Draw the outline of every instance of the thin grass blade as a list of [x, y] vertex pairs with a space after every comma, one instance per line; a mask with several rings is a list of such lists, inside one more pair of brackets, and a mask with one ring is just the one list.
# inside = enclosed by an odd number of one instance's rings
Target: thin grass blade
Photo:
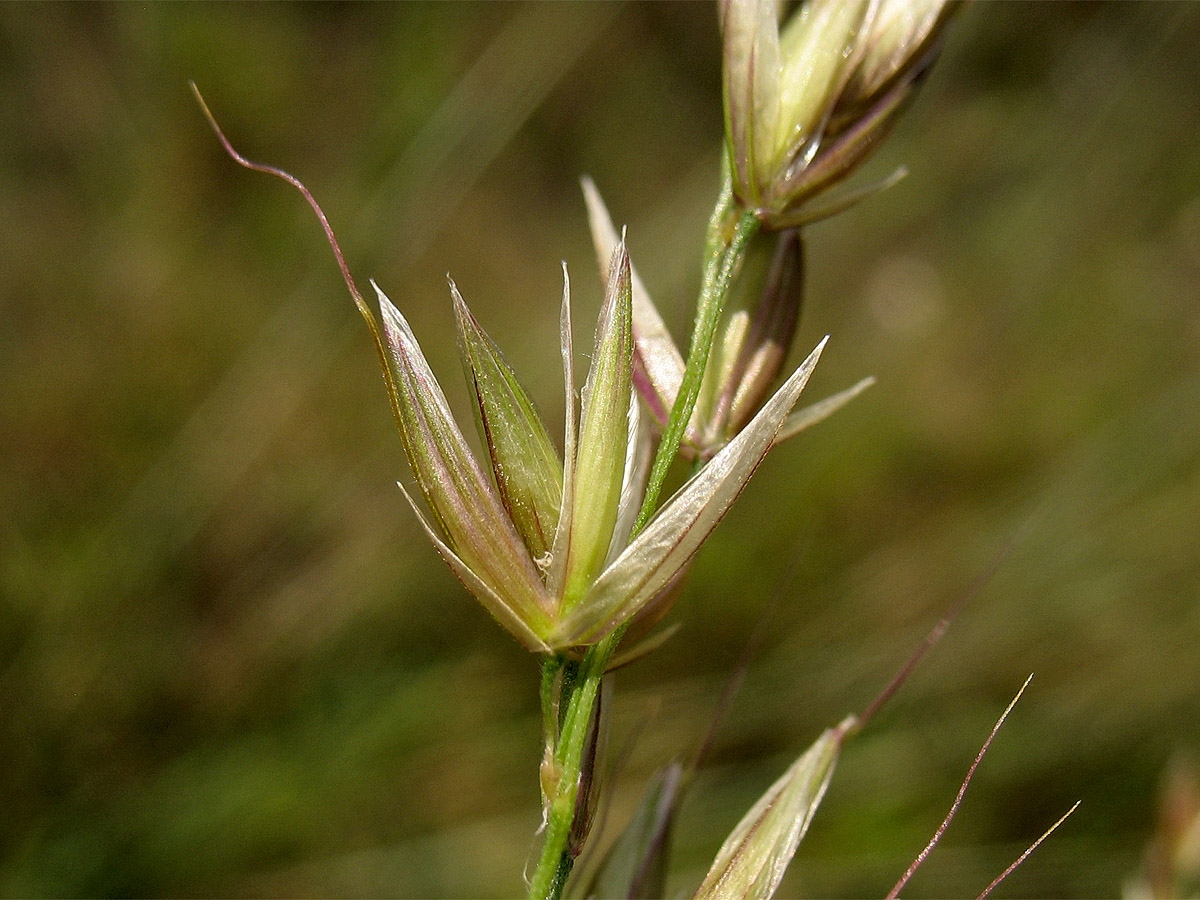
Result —
[[665, 896], [669, 842], [683, 778], [683, 768], [677, 760], [658, 771], [650, 781], [633, 816], [608, 853], [589, 890], [589, 896], [600, 898], [652, 899]]

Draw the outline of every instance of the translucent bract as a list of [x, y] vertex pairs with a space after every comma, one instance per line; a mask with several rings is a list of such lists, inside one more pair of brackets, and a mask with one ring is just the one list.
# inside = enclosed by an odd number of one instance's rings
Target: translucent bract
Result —
[[451, 284], [463, 364], [475, 399], [475, 417], [488, 457], [486, 467], [473, 454], [405, 318], [377, 286], [400, 432], [423, 505], [405, 491], [427, 533], [456, 575], [503, 626], [531, 651], [552, 652], [596, 643], [644, 611], [662, 612], [652, 602], [669, 589], [736, 498], [780, 431], [817, 361], [824, 341], [750, 420], [666, 503], [637, 535], [630, 534], [642, 499], [652, 440], [635, 391], [635, 310], [639, 293], [623, 241], [614, 242], [590, 363], [576, 415], [569, 291], [565, 270], [560, 322], [567, 422], [561, 458], [524, 388]]
[[[709, 360], [698, 400], [684, 435], [680, 452], [686, 457], [710, 458], [739, 433], [765, 403], [781, 371], [794, 339], [803, 289], [803, 247], [799, 232], [789, 230], [753, 249]], [[634, 382], [653, 421], [662, 427], [677, 397], [684, 374], [684, 359], [636, 270], [631, 267], [632, 320], [635, 349]], [[776, 434], [777, 443], [828, 417], [872, 384], [874, 380], [867, 377], [850, 388], [789, 415]], [[583, 187], [596, 254], [602, 269], [620, 241], [612, 219], [593, 181], [584, 178]]]
[[791, 228], [828, 214], [832, 208], [819, 208], [810, 203], [817, 194], [849, 175], [882, 141], [934, 56], [937, 40], [957, 3], [940, 0], [807, 0], [780, 31], [775, 0], [721, 0], [721, 22], [724, 46], [723, 90], [727, 148], [736, 196], [769, 228]]

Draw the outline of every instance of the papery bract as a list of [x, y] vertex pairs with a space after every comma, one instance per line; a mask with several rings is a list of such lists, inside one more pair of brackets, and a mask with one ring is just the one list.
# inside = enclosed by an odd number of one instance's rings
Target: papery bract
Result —
[[[700, 398], [685, 432], [681, 452], [686, 456], [709, 458], [739, 432], [765, 401], [789, 351], [795, 331], [803, 285], [802, 246], [798, 232], [780, 234], [770, 268], [761, 284], [752, 280], [738, 290], [744, 307], [734, 303], [708, 365]], [[631, 267], [635, 356], [634, 382], [648, 411], [661, 428], [676, 400], [684, 374], [683, 358], [637, 272]], [[595, 250], [602, 272], [619, 240], [609, 213], [594, 183], [585, 177], [582, 183]], [[776, 433], [776, 444], [833, 414], [874, 382], [868, 377], [850, 388], [790, 415]]]
[[[571, 355], [569, 287], [565, 279], [561, 323], [567, 422], [562, 464], [529, 397], [452, 284], [460, 348], [476, 406], [476, 417], [491, 467], [490, 479], [468, 446], [405, 318], [378, 288], [385, 340], [391, 365], [402, 440], [428, 514], [412, 503], [424, 528], [455, 573], [493, 615], [530, 650], [549, 652], [594, 644], [648, 610], [663, 611], [654, 601], [670, 588], [745, 485], [783, 425], [820, 354], [820, 346], [735, 438], [670, 499], [636, 537], [630, 532], [643, 495], [651, 442], [633, 389], [635, 366], [635, 280], [622, 239], [613, 247], [591, 361], [576, 422]], [[642, 291], [643, 311], [653, 309]]]
[[842, 741], [853, 720], [849, 719], [836, 728], [827, 730], [762, 796], [747, 813], [727, 838], [693, 900], [771, 900], [826, 791], [841, 749]]
[[849, 175], [880, 144], [931, 62], [941, 31], [958, 4], [952, 0], [806, 0], [780, 31], [774, 0], [721, 0], [721, 19], [724, 47], [723, 93], [726, 119], [726, 145], [736, 196], [769, 229], [793, 228], [844, 207], [844, 202], [821, 208], [812, 202], [816, 195]]
[[489, 453], [495, 482], [504, 506], [535, 560], [549, 552], [558, 520], [562, 501], [562, 464], [546, 430], [528, 395], [494, 344], [471, 314], [455, 285], [451, 282], [460, 348], [468, 381], [474, 392], [478, 427]]

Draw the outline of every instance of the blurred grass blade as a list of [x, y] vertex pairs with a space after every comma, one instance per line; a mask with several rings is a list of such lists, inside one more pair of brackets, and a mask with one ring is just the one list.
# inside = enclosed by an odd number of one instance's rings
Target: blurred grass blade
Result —
[[650, 781], [632, 818], [609, 852], [588, 891], [588, 897], [640, 900], [665, 896], [669, 844], [683, 773], [682, 765], [676, 760], [658, 771]]
[[827, 730], [764, 794], [735, 828], [719, 851], [712, 867], [695, 895], [695, 900], [769, 900], [774, 894], [825, 793], [839, 755], [842, 739], [849, 726], [849, 720], [836, 728]]

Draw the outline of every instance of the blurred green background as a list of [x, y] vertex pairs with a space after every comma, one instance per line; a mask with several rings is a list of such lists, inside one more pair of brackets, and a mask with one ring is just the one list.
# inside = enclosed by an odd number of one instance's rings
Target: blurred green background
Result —
[[[325, 206], [359, 277], [374, 276], [408, 315], [465, 416], [445, 275], [448, 270], [552, 421], [562, 421], [555, 341], [561, 258], [573, 272], [578, 334], [587, 336], [600, 292], [576, 179], [590, 173], [629, 232], [632, 257], [678, 335], [686, 331], [705, 219], [714, 197], [720, 118], [717, 16], [708, 4], [2, 5], [0, 19], [0, 892], [6, 895], [465, 896], [516, 894], [538, 816], [536, 664], [463, 591], [427, 543], [393, 483], [407, 474], [368, 341], [310, 211], [293, 191], [224, 158], [186, 89], [194, 77], [237, 146], [303, 177]], [[870, 730], [851, 744], [780, 896], [882, 896], [933, 832], [993, 720], [1030, 671], [1036, 678], [980, 769], [960, 815], [906, 896], [974, 895], [1074, 800], [1080, 810], [998, 893], [1004, 896], [1113, 896], [1139, 865], [1168, 761], [1200, 749], [1200, 140], [1200, 5], [976, 3], [960, 17], [922, 95], [860, 183], [907, 164], [911, 175], [896, 188], [810, 231], [810, 288], [796, 354], [833, 335], [807, 396], [814, 400], [873, 373], [880, 383], [838, 416], [773, 453], [701, 556], [674, 614], [680, 633], [618, 679], [610, 830], [620, 825], [652, 770], [701, 739], [728, 674], [765, 610], [768, 634], [680, 821], [674, 892], [692, 889], [740, 813], [824, 727], [865, 705], [961, 592], [1020, 531], [1016, 549]]]

